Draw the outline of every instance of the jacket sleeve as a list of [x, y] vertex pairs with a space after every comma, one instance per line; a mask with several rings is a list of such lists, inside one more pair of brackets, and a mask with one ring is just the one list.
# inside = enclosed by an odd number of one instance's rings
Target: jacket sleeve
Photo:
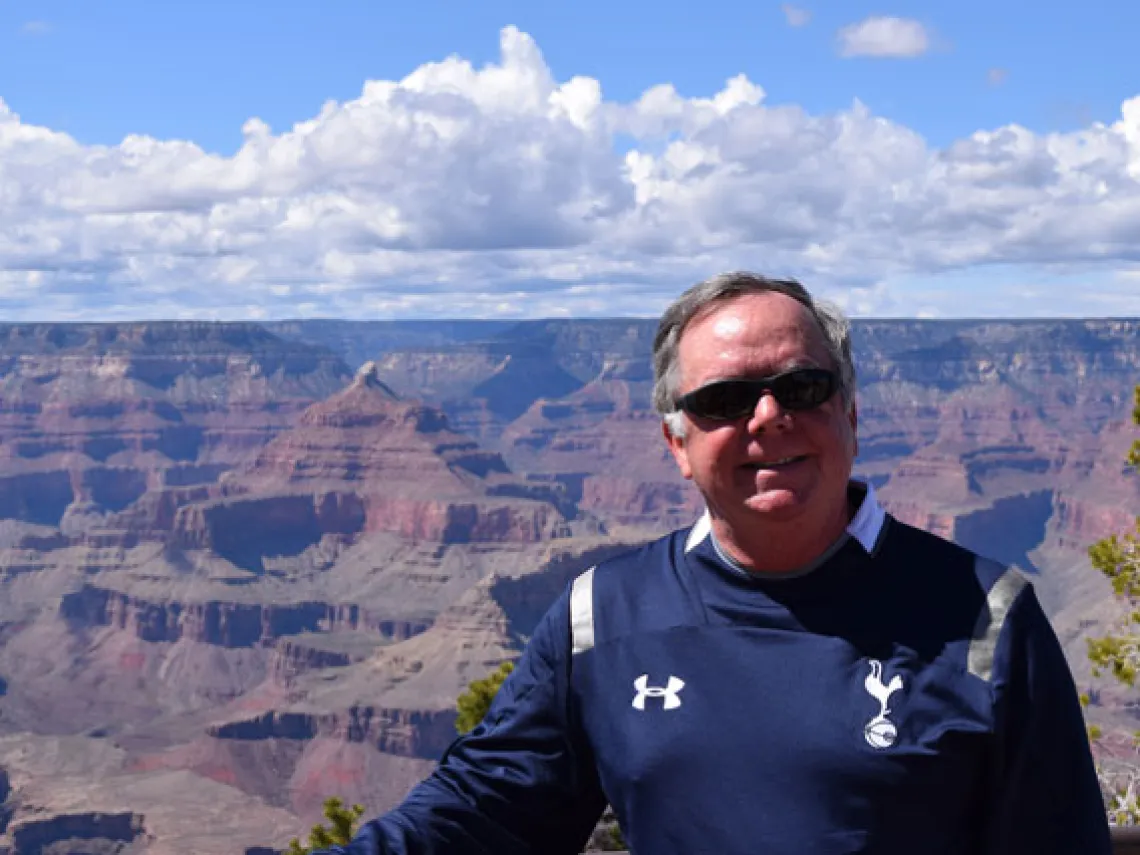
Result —
[[1075, 685], [1058, 641], [1031, 587], [1026, 585], [1011, 606], [994, 654], [995, 721], [997, 741], [984, 855], [1112, 855], [1108, 823]]
[[592, 752], [569, 709], [570, 674], [569, 597], [565, 593], [541, 620], [514, 671], [503, 684], [482, 723], [450, 746], [432, 775], [412, 790], [400, 807], [367, 823], [349, 846], [333, 848], [327, 855], [521, 855], [532, 853], [559, 855], [579, 852], [606, 805], [597, 777]]

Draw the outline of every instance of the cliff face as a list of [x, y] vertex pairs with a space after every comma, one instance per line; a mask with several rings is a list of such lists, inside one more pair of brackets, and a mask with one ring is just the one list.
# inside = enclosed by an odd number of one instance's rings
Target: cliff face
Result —
[[329, 650], [287, 638], [281, 640], [276, 647], [275, 654], [271, 668], [271, 677], [277, 683], [288, 685], [299, 675], [328, 668], [343, 667], [356, 661], [351, 652], [339, 650]]
[[427, 628], [428, 622], [385, 619], [370, 614], [353, 604], [332, 604], [320, 602], [281, 603], [205, 602], [153, 602], [125, 593], [87, 584], [77, 591], [64, 595], [59, 606], [60, 616], [79, 627], [110, 627], [128, 632], [143, 641], [172, 643], [184, 640], [229, 648], [273, 646], [278, 639], [309, 632], [366, 632], [392, 639], [407, 638]]
[[281, 340], [252, 324], [142, 323], [83, 325], [0, 325], [0, 452], [10, 461], [35, 462], [65, 453], [80, 454], [97, 462], [113, 462], [142, 455], [170, 461], [194, 461], [206, 457], [221, 459], [260, 445], [307, 405], [343, 387], [352, 374], [342, 361], [326, 350]]
[[[470, 681], [483, 676], [505, 659], [515, 658], [554, 598], [582, 569], [634, 545], [630, 542], [600, 540], [595, 543], [552, 545], [537, 567], [519, 575], [486, 576], [446, 609], [421, 633], [367, 650], [338, 642], [322, 644], [321, 637], [278, 642], [277, 680], [288, 688], [288, 694], [273, 701], [273, 708], [254, 715], [239, 715], [210, 729], [210, 737], [223, 742], [226, 756], [232, 758], [256, 744], [287, 740], [305, 744], [299, 750], [304, 756], [321, 750], [320, 744], [329, 740], [364, 745], [395, 758], [434, 759], [454, 740], [455, 699]], [[267, 766], [281, 763], [282, 750], [265, 748], [258, 762]], [[306, 763], [292, 754], [297, 775], [308, 775]], [[323, 673], [304, 666], [314, 660], [327, 664]], [[219, 756], [216, 748], [202, 751], [213, 759]]]
[[285, 849], [288, 839], [306, 828], [291, 812], [268, 805], [233, 788], [187, 771], [165, 769], [150, 773], [131, 768], [127, 752], [100, 738], [45, 736], [25, 733], [0, 738], [0, 760], [11, 780], [11, 789], [4, 807], [10, 820], [0, 838], [0, 848], [15, 854], [36, 855], [51, 853], [95, 853], [158, 852], [174, 855], [230, 855], [257, 847], [277, 852]]
[[189, 498], [180, 488], [209, 484], [292, 422], [306, 406], [342, 387], [351, 376], [348, 367], [329, 351], [279, 339], [253, 324], [139, 323], [135, 324], [82, 324], [0, 325], [0, 518], [60, 528], [65, 535], [81, 539], [88, 531], [124, 543], [158, 534], [171, 519], [170, 508]]
[[540, 400], [554, 401], [572, 394], [601, 375], [608, 364], [628, 362], [642, 363], [651, 346], [654, 324], [648, 321], [614, 320], [578, 321], [526, 321], [501, 330], [490, 326], [478, 341], [471, 335], [462, 341], [429, 348], [422, 345], [392, 348], [376, 361], [379, 377], [401, 394], [410, 394], [441, 406], [458, 429], [490, 444], [501, 430]]
[[447, 543], [531, 543], [570, 533], [559, 507], [532, 496], [526, 483], [512, 476], [500, 455], [481, 449], [474, 441], [451, 430], [444, 412], [419, 402], [401, 400], [379, 378], [374, 364], [368, 364], [348, 388], [305, 410], [295, 427], [278, 435], [247, 464], [223, 478], [224, 499], [183, 508], [175, 526], [181, 544], [195, 548], [210, 548], [241, 566], [255, 568], [262, 554], [297, 554], [330, 534], [352, 535], [388, 531], [408, 540]]
[[61, 846], [81, 847], [84, 840], [89, 845], [101, 841], [109, 845], [130, 843], [146, 834], [142, 815], [132, 812], [110, 813], [83, 812], [85, 813], [61, 814], [38, 820], [26, 820], [12, 826], [9, 831], [13, 845], [12, 849], [13, 855], [19, 855], [61, 850]]
[[413, 540], [452, 543], [535, 542], [568, 533], [564, 515], [576, 509], [545, 500], [533, 486], [511, 476], [502, 457], [450, 429], [442, 411], [413, 400], [401, 400], [370, 371], [346, 387], [347, 367], [328, 351], [279, 339], [256, 326], [239, 324], [121, 324], [0, 327], [7, 349], [0, 364], [0, 459], [7, 462], [0, 480], [0, 518], [25, 527], [6, 535], [13, 544], [45, 543], [46, 527], [71, 544], [128, 548], [149, 541], [215, 554], [244, 569], [261, 572], [266, 558], [297, 557], [330, 536], [350, 537], [383, 531]]
[[437, 759], [455, 738], [455, 711], [426, 711], [363, 706], [335, 713], [318, 714], [269, 712], [254, 718], [211, 727], [207, 732], [211, 737], [221, 740], [257, 741], [274, 739], [311, 740], [320, 737], [351, 743], [362, 743], [384, 753], [407, 757]]
[[472, 495], [465, 499], [435, 499], [411, 496], [335, 492], [311, 494], [293, 493], [204, 501], [180, 508], [172, 524], [173, 542], [187, 549], [208, 549], [242, 567], [258, 567], [263, 556], [295, 555], [318, 543], [325, 535], [353, 535], [375, 532], [391, 532], [409, 540], [445, 543], [474, 543], [539, 542], [566, 532], [565, 520], [556, 506], [544, 502], [522, 501]]
[[579, 507], [606, 520], [653, 529], [670, 529], [691, 523], [704, 507], [698, 493], [678, 475], [676, 466], [661, 437], [660, 418], [650, 407], [652, 380], [646, 355], [644, 359], [614, 359], [602, 365], [598, 376], [574, 392], [555, 401], [539, 399], [502, 432], [503, 451], [517, 468], [564, 483], [571, 491]]

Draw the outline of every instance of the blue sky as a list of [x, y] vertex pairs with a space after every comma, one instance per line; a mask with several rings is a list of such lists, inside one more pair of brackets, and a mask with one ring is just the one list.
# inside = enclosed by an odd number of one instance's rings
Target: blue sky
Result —
[[[0, 318], [179, 316], [218, 317], [651, 314], [682, 287], [730, 265], [798, 275], [860, 315], [1140, 314], [1140, 114], [1122, 121], [1122, 105], [1140, 94], [1134, 39], [1140, 28], [1140, 5], [1123, 0], [1074, 3], [776, 3], [580, 2], [565, 4], [425, 0], [417, 4], [86, 0], [0, 0], [0, 98], [8, 106], [7, 137], [0, 133], [0, 225], [16, 223], [0, 244]], [[550, 98], [575, 77], [597, 82], [599, 104], [581, 86], [571, 91], [586, 113], [551, 113]], [[438, 128], [460, 128], [445, 139], [401, 136], [409, 126]], [[391, 81], [397, 94], [361, 98], [366, 81]], [[644, 97], [662, 83], [674, 87], [669, 104]], [[732, 109], [706, 106], [724, 91]]]
[[[879, 114], [910, 126], [939, 146], [979, 129], [1017, 123], [1038, 131], [1069, 130], [1092, 120], [1115, 121], [1122, 101], [1140, 93], [1140, 68], [1135, 59], [1135, 38], [1140, 29], [1140, 4], [1119, 0], [1067, 3], [1018, 0], [866, 4], [843, 1], [801, 5], [813, 15], [806, 27], [789, 28], [780, 3], [579, 0], [569, 3], [422, 0], [413, 4], [342, 0], [321, 4], [310, 2], [91, 0], [0, 2], [0, 94], [23, 119], [70, 133], [80, 141], [113, 144], [129, 133], [192, 139], [209, 150], [232, 153], [241, 142], [240, 125], [255, 115], [279, 130], [312, 116], [326, 99], [346, 100], [357, 96], [365, 79], [399, 79], [422, 63], [456, 53], [479, 65], [497, 58], [499, 29], [511, 23], [536, 38], [556, 78], [582, 74], [600, 79], [608, 99], [630, 100], [652, 85], [670, 81], [685, 95], [709, 94], [741, 71], [765, 88], [774, 103], [798, 103], [813, 113], [843, 109], [858, 97]], [[833, 39], [838, 29], [873, 13], [888, 13], [928, 23], [941, 44], [915, 62], [854, 61], [837, 56]], [[1009, 74], [1001, 86], [987, 83], [992, 68]]]

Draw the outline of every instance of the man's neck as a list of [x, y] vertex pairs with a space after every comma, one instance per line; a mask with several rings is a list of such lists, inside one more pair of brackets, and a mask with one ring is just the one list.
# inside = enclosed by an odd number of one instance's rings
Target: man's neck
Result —
[[798, 571], [814, 562], [828, 551], [837, 540], [845, 535], [847, 526], [858, 508], [845, 495], [843, 503], [816, 520], [806, 519], [771, 525], [758, 524], [753, 518], [734, 525], [715, 513], [711, 514], [712, 533], [720, 549], [740, 566], [753, 573], [783, 574]]

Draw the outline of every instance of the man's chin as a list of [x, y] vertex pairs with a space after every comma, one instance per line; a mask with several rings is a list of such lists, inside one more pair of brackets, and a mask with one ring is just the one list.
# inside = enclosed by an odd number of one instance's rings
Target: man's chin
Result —
[[756, 491], [743, 502], [746, 511], [754, 515], [761, 516], [767, 520], [776, 521], [795, 517], [804, 512], [806, 505], [800, 492], [790, 488], [774, 488], [770, 488]]

